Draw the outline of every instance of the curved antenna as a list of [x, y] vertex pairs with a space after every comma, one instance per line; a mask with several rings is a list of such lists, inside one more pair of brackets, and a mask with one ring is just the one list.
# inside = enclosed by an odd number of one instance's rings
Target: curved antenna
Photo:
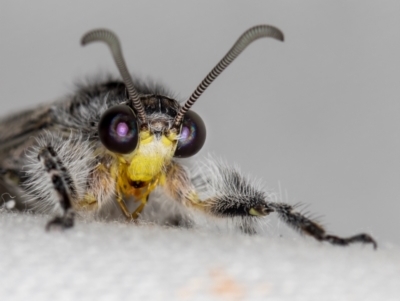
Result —
[[223, 58], [212, 70], [204, 79], [183, 106], [180, 110], [175, 118], [174, 122], [174, 126], [178, 127], [182, 121], [185, 114], [191, 107], [195, 102], [207, 88], [224, 70], [245, 48], [255, 40], [264, 37], [270, 37], [276, 39], [280, 41], [284, 41], [284, 36], [282, 32], [277, 28], [272, 26], [266, 25], [259, 25], [253, 27], [249, 29], [241, 35], [237, 41]]
[[81, 45], [85, 45], [91, 42], [97, 41], [101, 41], [106, 43], [109, 47], [112, 53], [115, 62], [119, 70], [121, 76], [126, 86], [132, 105], [135, 109], [138, 115], [139, 120], [144, 124], [146, 119], [144, 109], [140, 100], [138, 93], [134, 87], [133, 81], [131, 76], [128, 71], [126, 65], [118, 38], [112, 31], [105, 29], [98, 29], [87, 32], [82, 38], [81, 41]]

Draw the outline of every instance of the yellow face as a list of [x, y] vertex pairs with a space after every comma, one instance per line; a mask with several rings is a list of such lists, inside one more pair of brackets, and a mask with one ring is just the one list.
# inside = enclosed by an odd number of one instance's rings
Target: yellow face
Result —
[[[130, 154], [124, 155], [118, 155], [119, 161], [118, 172], [118, 180], [120, 188], [125, 194], [133, 194], [139, 197], [142, 195], [136, 195], [137, 189], [131, 186], [135, 183], [138, 184], [142, 184], [143, 188], [147, 188], [156, 181], [163, 175], [173, 156], [177, 145], [177, 134], [171, 133], [167, 136], [162, 134], [158, 137], [148, 131], [141, 131], [139, 137], [139, 144], [136, 150]], [[150, 193], [150, 191], [145, 192]]]
[[176, 140], [176, 135], [169, 135], [167, 138], [164, 134], [158, 138], [154, 135], [150, 134], [150, 132], [140, 132], [140, 140], [138, 148], [135, 152], [128, 157], [129, 166], [127, 170], [127, 175], [131, 181], [137, 181], [146, 182], [150, 181], [162, 173], [164, 167], [169, 164], [173, 156], [176, 146], [177, 138]]

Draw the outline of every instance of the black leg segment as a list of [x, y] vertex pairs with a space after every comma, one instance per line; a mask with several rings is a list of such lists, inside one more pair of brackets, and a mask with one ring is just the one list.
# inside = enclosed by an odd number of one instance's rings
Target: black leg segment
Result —
[[337, 245], [346, 246], [353, 243], [369, 243], [373, 245], [374, 249], [378, 248], [375, 240], [369, 235], [364, 233], [356, 235], [346, 238], [342, 238], [337, 236], [331, 235], [327, 235], [325, 230], [322, 226], [301, 214], [301, 213], [294, 211], [293, 206], [287, 204], [281, 203], [269, 203], [269, 206], [275, 210], [278, 214], [281, 219], [287, 224], [294, 229], [311, 236], [320, 241], [326, 241], [332, 244]]
[[58, 228], [65, 229], [73, 226], [74, 218], [74, 212], [71, 203], [71, 198], [76, 194], [76, 190], [74, 184], [70, 175], [52, 147], [48, 146], [40, 151], [38, 155], [39, 160], [48, 174], [51, 180], [55, 194], [58, 198], [58, 202], [63, 212], [63, 214], [54, 218], [47, 224], [46, 229], [49, 230], [53, 228]]

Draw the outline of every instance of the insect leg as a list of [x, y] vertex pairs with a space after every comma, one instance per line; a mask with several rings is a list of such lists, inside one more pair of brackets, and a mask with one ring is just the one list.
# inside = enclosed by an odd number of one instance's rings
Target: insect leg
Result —
[[376, 248], [377, 244], [373, 238], [369, 235], [364, 233], [345, 238], [327, 234], [324, 228], [316, 222], [295, 211], [293, 206], [278, 202], [273, 202], [271, 196], [267, 195], [242, 175], [237, 169], [229, 167], [223, 164], [209, 160], [208, 165], [204, 165], [196, 170], [193, 178], [190, 178], [187, 171], [177, 163], [173, 163], [167, 171], [164, 186], [166, 193], [186, 206], [197, 208], [206, 213], [219, 217], [242, 217], [246, 223], [250, 223], [267, 215], [272, 212], [276, 212], [280, 218], [288, 225], [304, 234], [308, 234], [317, 240], [330, 242], [331, 244], [344, 246], [358, 242], [371, 244]]
[[122, 211], [127, 218], [131, 218], [131, 214], [128, 209], [125, 203], [121, 194], [117, 194], [117, 202], [119, 205]]
[[75, 194], [75, 188], [72, 179], [62, 162], [58, 157], [54, 149], [50, 146], [40, 149], [38, 156], [38, 159], [42, 164], [50, 178], [52, 183], [55, 194], [58, 198], [58, 202], [63, 212], [63, 214], [54, 218], [47, 224], [46, 229], [48, 230], [54, 227], [59, 227], [63, 229], [72, 227], [74, 222], [74, 211], [71, 204], [71, 198], [70, 194]]
[[135, 220], [136, 219], [139, 217], [144, 208], [147, 203], [149, 196], [148, 194], [148, 196], [142, 199], [140, 204], [131, 215], [131, 218]]
[[129, 219], [137, 219], [147, 203], [149, 196], [150, 195], [148, 195], [142, 199], [140, 204], [135, 210], [133, 213], [130, 213], [121, 195], [119, 193], [117, 196], [117, 201], [119, 205], [125, 216]]
[[[250, 185], [242, 181], [239, 173], [230, 173], [231, 179], [228, 187], [224, 187], [226, 183], [219, 183], [220, 187], [213, 187], [207, 181], [207, 179], [195, 177], [191, 180], [188, 174], [184, 167], [175, 162], [170, 165], [166, 175], [165, 183], [163, 187], [168, 195], [177, 200], [188, 207], [194, 207], [204, 212], [215, 216], [224, 217], [250, 217], [265, 216], [274, 211], [265, 200], [265, 196], [263, 192], [252, 190]], [[204, 195], [201, 198], [200, 194]]]
[[295, 211], [292, 205], [281, 203], [274, 203], [270, 202], [268, 205], [276, 211], [281, 219], [287, 224], [294, 229], [311, 236], [320, 241], [327, 241], [335, 245], [340, 245], [345, 246], [356, 242], [367, 243], [371, 243], [376, 250], [377, 244], [373, 238], [369, 235], [364, 233], [355, 235], [347, 238], [343, 238], [333, 235], [328, 235], [323, 227], [300, 213]]

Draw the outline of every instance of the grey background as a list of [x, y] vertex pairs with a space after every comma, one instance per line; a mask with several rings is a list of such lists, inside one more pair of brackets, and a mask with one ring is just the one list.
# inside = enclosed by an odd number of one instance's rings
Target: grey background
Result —
[[400, 1], [241, 1], [159, 1], [115, 1], [111, 2], [85, 1], [2, 1], [0, 5], [0, 89], [1, 115], [43, 102], [51, 101], [69, 92], [76, 80], [105, 71], [117, 72], [108, 50], [104, 45], [91, 45], [83, 49], [79, 44], [81, 35], [92, 28], [107, 27], [118, 33], [131, 71], [145, 78], [149, 76], [164, 83], [183, 98], [187, 97], [225, 53], [244, 30], [256, 24], [264, 23], [277, 26], [284, 32], [286, 40], [283, 44], [272, 40], [256, 41], [216, 81], [204, 94], [194, 108], [204, 119], [208, 127], [208, 139], [205, 147], [195, 160], [210, 151], [242, 167], [243, 171], [263, 180], [270, 189], [282, 192], [283, 199], [291, 203], [301, 202], [309, 205], [308, 210], [321, 216], [330, 231], [344, 236], [367, 231], [381, 241], [400, 243], [398, 212], [400, 208], [400, 142], [399, 138], [400, 94]]

